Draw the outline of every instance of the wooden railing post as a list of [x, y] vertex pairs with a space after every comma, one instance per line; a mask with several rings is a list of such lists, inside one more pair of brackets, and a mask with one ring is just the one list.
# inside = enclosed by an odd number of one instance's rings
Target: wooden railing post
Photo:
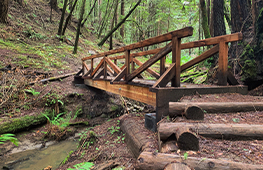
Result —
[[91, 62], [91, 69], [90, 67], [91, 70], [91, 74], [93, 72], [94, 60], [92, 57]]
[[166, 57], [164, 57], [160, 59], [160, 75], [162, 75], [165, 71], [165, 65]]
[[125, 80], [127, 80], [127, 77], [130, 73], [130, 58], [131, 60], [130, 54], [130, 50], [126, 50], [128, 51], [125, 51], [125, 65], [127, 69], [126, 68]]
[[108, 56], [105, 56], [104, 59], [104, 79], [107, 79], [107, 66], [106, 57]]
[[218, 75], [218, 85], [226, 86], [227, 84], [227, 77], [228, 61], [228, 43], [227, 43], [224, 41], [220, 41], [219, 44], [219, 57], [218, 62], [219, 66]]
[[172, 87], [180, 87], [180, 78], [181, 68], [180, 64], [181, 60], [181, 38], [173, 37], [172, 42], [172, 63], [175, 63], [176, 65], [175, 73], [175, 77], [171, 80], [171, 83]]

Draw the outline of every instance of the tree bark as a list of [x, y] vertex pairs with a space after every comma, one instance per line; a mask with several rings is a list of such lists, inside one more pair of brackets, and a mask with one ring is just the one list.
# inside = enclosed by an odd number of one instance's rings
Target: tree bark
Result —
[[7, 19], [8, 9], [9, 0], [1, 0], [0, 3], [0, 23], [7, 23]]
[[78, 24], [76, 36], [75, 41], [74, 49], [73, 54], [77, 54], [77, 52], [79, 37], [80, 33], [81, 23], [82, 22], [85, 9], [85, 6], [86, 0], [83, 0], [83, 3], [81, 7], [80, 16]]
[[[124, 0], [121, 0], [121, 15], [122, 17], [120, 18], [124, 17], [125, 5]], [[123, 39], [124, 37], [124, 25], [122, 25], [120, 29], [120, 34], [122, 37]]]
[[125, 134], [125, 143], [127, 144], [128, 148], [134, 156], [136, 159], [140, 154], [140, 153], [144, 151], [153, 152], [156, 150], [157, 143], [155, 139], [148, 134], [151, 134], [153, 132], [150, 132], [146, 129], [134, 119], [129, 119], [129, 117], [125, 116], [123, 116], [120, 120], [120, 125], [121, 129]]
[[94, 8], [97, 1], [98, 0], [95, 0], [93, 5], [88, 14], [84, 21], [82, 22], [81, 27], [83, 27], [89, 16], [92, 12]]
[[179, 103], [174, 102], [173, 103], [169, 103], [169, 116], [173, 117], [178, 116], [184, 116], [188, 119], [195, 120], [203, 120], [204, 118], [204, 112], [202, 108], [197, 105], [193, 104], [186, 103], [182, 103], [178, 102]]
[[68, 24], [71, 18], [73, 12], [76, 6], [78, 0], [75, 0], [75, 1], [71, 9], [69, 14], [66, 19], [63, 30], [62, 31], [62, 37], [64, 35]]
[[165, 166], [164, 170], [191, 170], [191, 168], [186, 165], [182, 163], [172, 163], [168, 164], [167, 166]]
[[205, 38], [211, 38], [210, 32], [209, 29], [208, 20], [206, 7], [205, 0], [200, 0], [200, 4], [202, 20], [202, 26], [204, 33]]
[[239, 112], [258, 111], [263, 111], [263, 102], [205, 102], [207, 103], [201, 102], [193, 102], [189, 103], [185, 102], [170, 102], [169, 105], [169, 115], [173, 116], [178, 115], [186, 114], [186, 118], [189, 114], [195, 114], [193, 113], [185, 113], [188, 107], [189, 108], [190, 108], [194, 106], [198, 107], [202, 110], [208, 113], [234, 113]]
[[263, 139], [263, 125], [238, 124], [218, 124], [198, 123], [161, 123], [159, 126], [158, 130], [160, 135], [160, 140], [165, 140], [175, 133], [179, 129], [183, 127], [188, 128], [193, 132], [197, 133], [199, 135], [207, 137], [217, 138], [222, 139], [222, 138], [227, 139]]
[[[190, 150], [198, 151], [199, 149], [199, 141], [196, 135], [190, 131], [188, 127], [181, 127], [177, 129], [176, 129], [175, 133], [177, 141], [178, 148], [185, 151]], [[162, 136], [161, 131], [159, 131], [160, 135], [160, 137]]]
[[67, 4], [68, 0], [64, 0], [64, 3], [62, 11], [61, 18], [59, 24], [58, 35], [61, 36], [62, 35], [62, 31], [64, 19], [67, 6]]
[[98, 46], [102, 46], [109, 37], [109, 36], [115, 32], [126, 20], [132, 13], [140, 3], [142, 1], [140, 0], [137, 2], [137, 3], [129, 12], [124, 18], [124, 19], [115, 26], [106, 36], [102, 39], [100, 43], [98, 43]]
[[221, 159], [197, 158], [193, 157], [189, 157], [186, 159], [182, 156], [171, 154], [158, 153], [154, 154], [151, 152], [142, 152], [138, 158], [135, 167], [135, 169], [144, 170], [163, 170], [167, 164], [171, 163], [172, 162], [181, 162], [185, 164], [194, 169], [209, 170], [213, 169], [214, 170], [232, 170], [236, 169], [245, 170], [256, 170], [263, 169], [263, 165], [255, 165], [236, 162], [229, 161]]
[[213, 10], [214, 16], [213, 14], [214, 19], [213, 17], [214, 23], [214, 36], [226, 35], [226, 31], [224, 19], [224, 0], [214, 0], [213, 6]]

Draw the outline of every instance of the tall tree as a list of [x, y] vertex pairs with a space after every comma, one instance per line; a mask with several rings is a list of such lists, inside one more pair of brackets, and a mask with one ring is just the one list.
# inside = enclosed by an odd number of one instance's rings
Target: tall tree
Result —
[[102, 46], [105, 42], [111, 35], [112, 34], [123, 24], [126, 20], [133, 12], [141, 2], [141, 0], [139, 0], [136, 4], [128, 13], [122, 20], [122, 21], [117, 24], [105, 37], [101, 40], [102, 41], [97, 44], [100, 46]]
[[[124, 0], [121, 0], [121, 17], [122, 15], [121, 19], [124, 15], [125, 7]], [[122, 25], [120, 29], [120, 34], [122, 37], [123, 39], [124, 37], [124, 25]]]
[[50, 0], [50, 8], [51, 6], [50, 13], [50, 22], [52, 22], [52, 10], [53, 10], [57, 11], [58, 7], [57, 2], [57, 0]]
[[62, 33], [62, 37], [64, 35], [66, 30], [67, 26], [68, 25], [71, 18], [73, 12], [75, 8], [78, 1], [79, 0], [75, 0], [75, 1], [72, 7], [71, 8], [70, 12], [67, 18], [66, 19], [64, 27]]
[[213, 3], [213, 8], [212, 6], [213, 12], [214, 30], [214, 36], [226, 35], [226, 31], [224, 19], [224, 0], [214, 0]]
[[8, 9], [8, 4], [9, 0], [1, 0], [0, 3], [0, 23], [7, 23], [7, 19]]
[[62, 11], [61, 18], [59, 24], [58, 35], [61, 36], [62, 35], [62, 31], [64, 19], [67, 6], [68, 0], [64, 0], [64, 3]]
[[83, 2], [81, 6], [80, 15], [80, 17], [78, 23], [77, 31], [75, 41], [74, 49], [73, 54], [76, 54], [77, 52], [79, 38], [81, 25], [83, 19], [84, 11], [85, 13], [85, 8], [86, 0], [83, 0]]
[[205, 38], [209, 38], [211, 37], [209, 29], [208, 20], [206, 8], [205, 0], [200, 0], [200, 5], [202, 17], [201, 20], [202, 18], [202, 26], [204, 33]]

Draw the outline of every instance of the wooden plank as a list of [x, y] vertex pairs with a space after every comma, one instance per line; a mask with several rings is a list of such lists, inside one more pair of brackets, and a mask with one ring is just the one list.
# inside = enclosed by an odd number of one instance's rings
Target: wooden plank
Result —
[[134, 72], [127, 76], [127, 80], [125, 81], [130, 81], [134, 78], [139, 74], [146, 70], [146, 69], [152, 65], [160, 59], [166, 55], [170, 52], [171, 52], [172, 48], [172, 43], [169, 43], [169, 44], [156, 54], [153, 56], [137, 69]]
[[82, 62], [83, 61], [93, 58], [97, 58], [102, 56], [109, 55], [122, 52], [129, 50], [132, 50], [147, 46], [148, 46], [161, 43], [164, 42], [169, 41], [173, 38], [172, 37], [184, 38], [183, 37], [191, 36], [193, 33], [193, 28], [191, 27], [185, 27], [185, 28], [174, 31], [158, 36], [144, 40], [139, 42], [122, 47], [102, 53], [94, 55], [88, 57], [82, 58]]
[[166, 57], [164, 57], [160, 59], [160, 75], [162, 75], [165, 71], [165, 67]]
[[[149, 68], [147, 68], [146, 71], [148, 72], [157, 79], [160, 78], [160, 74], [156, 72]], [[133, 58], [133, 61], [139, 66], [143, 65], [143, 63], [138, 60], [139, 59]]]
[[227, 78], [228, 62], [228, 44], [226, 42], [222, 41], [219, 44], [219, 53], [218, 66], [219, 64], [218, 73], [218, 85], [226, 86], [227, 84]]
[[106, 55], [103, 59], [104, 63], [104, 79], [107, 79], [107, 63], [105, 58], [107, 57]]
[[91, 59], [91, 70], [90, 68], [92, 74], [93, 71], [94, 63], [94, 59]]
[[[131, 53], [131, 57], [135, 57], [147, 55], [154, 54], [158, 53], [162, 48], [158, 48], [156, 49], [145, 51], [135, 53]], [[121, 59], [125, 58], [125, 55], [121, 55], [119, 56], [111, 57], [108, 59], [112, 60]]]
[[102, 68], [102, 70], [101, 68], [93, 78], [94, 79], [98, 79], [102, 76], [104, 75], [104, 68]]
[[102, 59], [100, 62], [91, 74], [91, 77], [93, 77], [103, 64], [104, 62]]
[[126, 70], [127, 68], [126, 67], [114, 78], [111, 82], [111, 84], [114, 84], [114, 82], [119, 81], [124, 77], [127, 71]]
[[90, 70], [85, 62], [83, 62], [83, 66], [87, 69], [85, 70], [88, 71]]
[[130, 54], [130, 50], [126, 50], [128, 51], [125, 51], [125, 63], [126, 69], [125, 79], [126, 81], [127, 77], [130, 73], [130, 65], [131, 59]]
[[197, 47], [206, 46], [212, 45], [219, 44], [220, 41], [230, 42], [242, 40], [243, 36], [242, 37], [242, 33], [233, 33], [235, 34], [224, 35], [210, 38], [202, 40], [190, 42], [189, 43], [185, 43], [181, 45], [181, 49], [186, 49], [193, 48]]
[[108, 58], [106, 58], [106, 61], [113, 70], [118, 74], [121, 70], [119, 67]]
[[107, 68], [108, 73], [112, 74], [109, 76], [114, 76], [114, 72], [108, 65]]
[[170, 80], [171, 82], [171, 80], [175, 75], [176, 64], [174, 63], [173, 62], [170, 66], [164, 73], [156, 82], [152, 87], [152, 88], [159, 87], [165, 87]]
[[180, 81], [181, 65], [180, 67], [181, 59], [181, 39], [176, 37], [175, 36], [172, 40], [172, 63], [175, 63], [176, 67], [175, 65], [175, 73], [174, 77], [171, 81], [171, 86], [174, 87], [180, 87]]
[[219, 50], [219, 45], [217, 45], [212, 48], [206, 51], [197, 57], [182, 65], [181, 67], [181, 71], [183, 71], [202, 61], [212, 56], [218, 52]]
[[144, 87], [126, 84], [116, 84], [112, 85], [109, 81], [102, 80], [98, 80], [86, 79], [84, 81], [86, 85], [101, 89], [112, 93], [118, 94], [122, 96], [130, 98], [150, 105], [155, 106], [156, 100], [156, 95], [154, 92], [150, 92], [148, 87]]

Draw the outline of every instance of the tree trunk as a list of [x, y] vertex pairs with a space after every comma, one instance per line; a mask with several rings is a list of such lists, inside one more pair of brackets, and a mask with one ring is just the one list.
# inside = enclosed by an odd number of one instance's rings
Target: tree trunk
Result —
[[73, 54], [77, 54], [77, 50], [79, 38], [80, 33], [81, 23], [82, 22], [85, 9], [85, 6], [86, 0], [83, 0], [83, 3], [81, 7], [80, 16], [78, 24], [76, 36], [75, 41], [74, 49]]
[[210, 32], [209, 29], [208, 20], [206, 7], [205, 0], [200, 0], [200, 4], [202, 20], [202, 26], [204, 33], [205, 38], [211, 38]]
[[228, 161], [223, 159], [219, 159], [201, 158], [189, 157], [185, 160], [183, 156], [173, 155], [175, 154], [169, 154], [157, 153], [155, 154], [151, 152], [142, 152], [138, 158], [135, 167], [135, 169], [142, 170], [163, 170], [167, 164], [171, 163], [172, 162], [181, 162], [187, 165], [193, 169], [204, 170], [232, 170], [236, 169], [243, 170], [256, 170], [263, 169], [263, 165], [255, 165], [236, 162]]
[[[263, 111], [263, 102], [206, 102], [208, 103], [200, 102], [193, 102], [189, 103], [181, 102], [170, 102], [169, 105], [169, 115], [173, 116], [176, 115], [184, 115], [186, 114], [186, 117], [191, 114], [195, 114], [196, 111], [191, 113], [191, 111], [188, 111], [188, 113], [184, 113], [185, 112], [187, 112], [187, 108], [190, 108], [194, 106], [198, 107], [203, 111], [207, 112], [208, 113], [235, 113], [240, 112], [259, 111]], [[191, 117], [195, 116], [193, 115], [194, 116], [189, 116]]]
[[[125, 7], [124, 0], [121, 0], [121, 15], [122, 17], [120, 18], [124, 17]], [[120, 29], [120, 34], [122, 37], [123, 39], [124, 37], [124, 25], [122, 25]]]
[[129, 119], [129, 117], [125, 116], [123, 116], [120, 120], [120, 125], [121, 129], [125, 135], [125, 143], [127, 144], [128, 148], [134, 156], [136, 159], [140, 154], [141, 152], [145, 151], [152, 152], [156, 150], [157, 143], [155, 139], [156, 138], [150, 137], [151, 132], [143, 127], [139, 122], [133, 119]]
[[[112, 21], [111, 26], [110, 30], [111, 29], [112, 30], [114, 26], [116, 16], [118, 7], [118, 0], [116, 0], [116, 4], [115, 7]], [[109, 50], [112, 50], [113, 48], [113, 41], [112, 43], [113, 37], [113, 33], [110, 37], [110, 45]]]
[[102, 39], [100, 43], [98, 43], [98, 46], [102, 46], [109, 37], [109, 36], [115, 32], [126, 20], [132, 13], [140, 3], [142, 1], [140, 0], [139, 0], [136, 5], [132, 8], [122, 21], [117, 24], [106, 36]]
[[213, 18], [214, 22], [214, 37], [216, 36], [225, 35], [226, 33], [226, 31], [224, 19], [224, 0], [214, 0], [213, 6], [214, 20]]
[[0, 3], [0, 23], [7, 23], [7, 19], [8, 9], [8, 4], [9, 0], [1, 0]]
[[197, 133], [197, 134], [202, 136], [215, 138], [222, 139], [263, 139], [263, 125], [238, 124], [218, 124], [198, 123], [161, 123], [159, 126], [158, 130], [160, 137], [161, 140], [165, 140], [171, 136], [171, 135], [175, 134], [177, 130], [183, 127], [188, 128], [193, 132]]
[[62, 37], [64, 35], [68, 24], [71, 18], [72, 14], [74, 10], [78, 0], [75, 0], [75, 1], [68, 16], [66, 19], [64, 27], [62, 33]]
[[186, 165], [182, 163], [172, 163], [168, 164], [167, 166], [165, 166], [164, 170], [191, 170], [191, 168]]
[[[188, 150], [198, 151], [199, 149], [199, 141], [196, 135], [190, 131], [188, 127], [181, 127], [177, 129], [176, 129], [175, 133], [177, 141], [177, 145], [179, 149], [187, 151]], [[161, 138], [161, 131], [159, 131]]]
[[84, 21], [82, 22], [81, 27], [83, 27], [88, 18], [92, 12], [94, 8], [97, 1], [98, 0], [95, 0], [93, 5], [88, 14]]
[[62, 31], [64, 19], [67, 6], [67, 4], [68, 0], [64, 0], [64, 3], [62, 11], [61, 18], [59, 24], [58, 35], [61, 36], [62, 35]]

